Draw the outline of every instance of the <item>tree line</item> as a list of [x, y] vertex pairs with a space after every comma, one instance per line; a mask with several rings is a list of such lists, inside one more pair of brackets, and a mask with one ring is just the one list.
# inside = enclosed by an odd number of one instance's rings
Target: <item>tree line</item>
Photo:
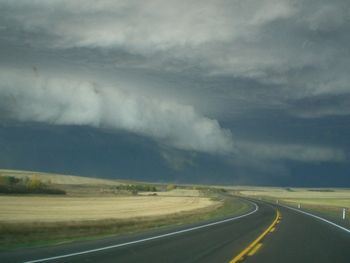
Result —
[[26, 177], [22, 178], [18, 178], [13, 176], [0, 176], [0, 193], [9, 194], [67, 194], [64, 190], [52, 188], [50, 183], [48, 182], [45, 183], [38, 178], [39, 177], [34, 176], [30, 178]]

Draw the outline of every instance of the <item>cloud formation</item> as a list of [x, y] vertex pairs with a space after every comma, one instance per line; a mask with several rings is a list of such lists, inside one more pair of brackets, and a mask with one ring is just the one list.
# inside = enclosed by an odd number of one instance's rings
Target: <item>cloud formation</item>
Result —
[[[251, 29], [279, 18], [289, 17], [294, 11], [294, 7], [287, 1], [270, 0], [266, 1], [250, 1], [246, 3], [234, 0], [231, 4], [221, 0], [216, 2], [208, 1], [182, 1], [173, 2], [154, 0], [141, 2], [137, 1], [117, 1], [107, 0], [96, 2], [91, 2], [87, 6], [85, 1], [75, 1], [58, 0], [49, 2], [45, 1], [25, 2], [14, 3], [8, 0], [2, 3], [4, 10], [11, 10], [13, 14], [5, 15], [11, 21], [25, 31], [42, 34], [55, 38], [54, 47], [68, 48], [73, 47], [104, 47], [114, 48], [121, 47], [143, 53], [152, 53], [173, 48], [184, 48], [199, 47], [203, 44], [230, 41], [245, 35], [244, 31], [250, 27]], [[28, 41], [36, 41], [35, 37]]]
[[[301, 0], [291, 1], [287, 0], [215, 1], [178, 1], [174, 2], [153, 0], [145, 1], [117, 1], [108, 0], [86, 3], [82, 1], [55, 0], [22, 2], [4, 1], [1, 4], [3, 11], [0, 20], [4, 26], [1, 33], [6, 41], [23, 42], [34, 47], [46, 48], [57, 52], [70, 49], [92, 49], [103, 50], [107, 55], [99, 62], [120, 65], [119, 53], [124, 53], [123, 66], [129, 66], [126, 61], [137, 55], [137, 63], [132, 63], [130, 67], [140, 67], [153, 70], [175, 72], [195, 69], [197, 74], [226, 76], [251, 79], [261, 84], [276, 85], [275, 89], [265, 90], [266, 95], [280, 93], [279, 97], [265, 103], [271, 105], [277, 99], [280, 104], [286, 103], [286, 99], [299, 99], [325, 94], [348, 94], [350, 78], [346, 71], [350, 65], [349, 53], [350, 29], [350, 6], [347, 0], [323, 1], [315, 0], [307, 1]], [[253, 86], [245, 89], [257, 92]]]
[[343, 116], [350, 115], [350, 94], [344, 94], [340, 95], [331, 95], [333, 96], [327, 95], [328, 96], [323, 95], [315, 96], [290, 102], [290, 106], [289, 111], [294, 115], [303, 118], [309, 118], [307, 119], [316, 118], [320, 118], [328, 116]]
[[65, 125], [90, 125], [96, 127], [103, 127], [123, 130], [150, 137], [163, 144], [172, 146], [179, 149], [210, 153], [227, 154], [233, 150], [233, 141], [231, 132], [220, 127], [217, 121], [200, 115], [190, 106], [183, 105], [160, 98], [142, 96], [122, 89], [118, 87], [100, 87], [88, 81], [72, 78], [38, 76], [36, 71], [10, 70], [2, 68], [0, 75], [2, 82], [0, 86], [0, 111], [5, 112], [7, 117], [23, 121], [34, 121]]
[[[37, 121], [55, 124], [75, 124], [124, 130], [153, 138], [158, 142], [178, 149], [211, 153], [228, 154], [237, 159], [257, 158], [248, 162], [262, 163], [272, 160], [291, 160], [301, 162], [340, 162], [346, 160], [345, 151], [337, 148], [341, 143], [326, 146], [322, 138], [309, 144], [307, 139], [294, 138], [293, 130], [280, 137], [288, 142], [272, 144], [259, 139], [260, 132], [267, 124], [272, 138], [279, 132], [274, 129], [276, 122], [283, 124], [283, 117], [311, 120], [339, 116], [350, 116], [349, 89], [350, 77], [348, 70], [350, 66], [350, 6], [347, 0], [317, 0], [181, 1], [120, 1], [106, 0], [89, 2], [61, 0], [48, 1], [39, 0], [35, 1], [0, 1], [0, 45], [9, 55], [1, 60], [0, 117], [9, 117], [22, 121]], [[233, 127], [237, 118], [249, 120], [251, 115], [261, 119], [260, 127], [252, 131], [247, 124], [246, 133], [251, 135], [241, 140], [237, 138], [233, 141], [231, 131], [220, 126], [219, 122], [225, 122], [225, 127]], [[193, 164], [180, 156], [181, 152], [162, 151], [163, 158], [176, 167]], [[49, 67], [50, 74], [23, 71], [18, 69], [24, 62], [30, 65], [42, 64]], [[269, 119], [275, 119], [268, 124], [264, 123], [264, 113], [270, 114]], [[127, 76], [121, 85], [118, 78], [120, 71]], [[82, 76], [77, 68], [83, 68], [89, 80]], [[138, 79], [138, 87], [130, 87], [134, 79]], [[72, 69], [69, 73], [61, 74], [66, 67]], [[277, 164], [274, 169], [278, 172], [284, 170]], [[7, 67], [6, 63], [12, 64], [13, 68]], [[303, 130], [302, 125], [296, 129]]]

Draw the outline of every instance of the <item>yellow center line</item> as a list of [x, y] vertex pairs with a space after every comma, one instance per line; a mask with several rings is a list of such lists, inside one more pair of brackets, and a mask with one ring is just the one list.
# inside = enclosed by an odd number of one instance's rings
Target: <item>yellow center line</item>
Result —
[[251, 256], [253, 256], [256, 252], [257, 254], [257, 251], [261, 248], [262, 244], [263, 243], [259, 243], [246, 255]]
[[[275, 218], [269, 227], [252, 242], [243, 250], [236, 256], [231, 260], [230, 259], [229, 263], [235, 263], [241, 261], [243, 258], [244, 257], [248, 255], [248, 253], [252, 251], [257, 245], [270, 231], [276, 225], [278, 220], [280, 216], [280, 214], [279, 210], [276, 210], [276, 216]], [[257, 253], [256, 252], [261, 246], [259, 246], [253, 254]]]

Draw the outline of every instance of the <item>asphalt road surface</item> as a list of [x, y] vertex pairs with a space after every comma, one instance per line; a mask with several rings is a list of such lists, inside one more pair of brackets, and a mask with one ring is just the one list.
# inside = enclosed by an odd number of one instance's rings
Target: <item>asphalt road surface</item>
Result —
[[[183, 263], [190, 262], [205, 262], [227, 263], [240, 253], [269, 227], [276, 217], [276, 207], [262, 203], [258, 203], [260, 209], [255, 213], [236, 220], [191, 231], [147, 241], [109, 249], [47, 261], [44, 262], [149, 262], [155, 263], [160, 262], [164, 263], [179, 262]], [[350, 262], [350, 234], [324, 222], [308, 216], [286, 208], [278, 207], [283, 217], [273, 231], [268, 233], [260, 243], [259, 249], [250, 256], [246, 256], [243, 262], [270, 262], [337, 262]], [[22, 262], [74, 253], [142, 239], [149, 237], [166, 233], [167, 232], [155, 232], [145, 235], [133, 236], [118, 238], [109, 238], [100, 240], [80, 242], [45, 248], [29, 249], [0, 253], [0, 262]], [[175, 231], [180, 229], [172, 229]]]
[[292, 262], [304, 262], [333, 263], [350, 262], [350, 234], [342, 230], [327, 223], [284, 207], [278, 207], [282, 215], [282, 219], [275, 231], [267, 236], [264, 240], [261, 248], [254, 256], [246, 258], [245, 262], [249, 263], [264, 262], [283, 262], [287, 263]]

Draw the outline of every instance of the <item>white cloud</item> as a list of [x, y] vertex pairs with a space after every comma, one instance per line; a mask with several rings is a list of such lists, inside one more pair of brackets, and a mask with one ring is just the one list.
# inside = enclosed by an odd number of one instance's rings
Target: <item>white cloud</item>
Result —
[[143, 96], [133, 92], [129, 92], [119, 87], [98, 87], [93, 83], [75, 78], [49, 77], [42, 74], [38, 75], [34, 72], [1, 68], [0, 77], [2, 81], [0, 85], [0, 111], [4, 112], [13, 119], [25, 121], [36, 121], [54, 124], [68, 124], [89, 125], [97, 127], [105, 127], [124, 130], [150, 137], [163, 144], [172, 146], [179, 149], [224, 154], [230, 153], [233, 148], [233, 142], [231, 132], [220, 127], [217, 121], [200, 115], [190, 106], [182, 105], [172, 101], [161, 98]]

